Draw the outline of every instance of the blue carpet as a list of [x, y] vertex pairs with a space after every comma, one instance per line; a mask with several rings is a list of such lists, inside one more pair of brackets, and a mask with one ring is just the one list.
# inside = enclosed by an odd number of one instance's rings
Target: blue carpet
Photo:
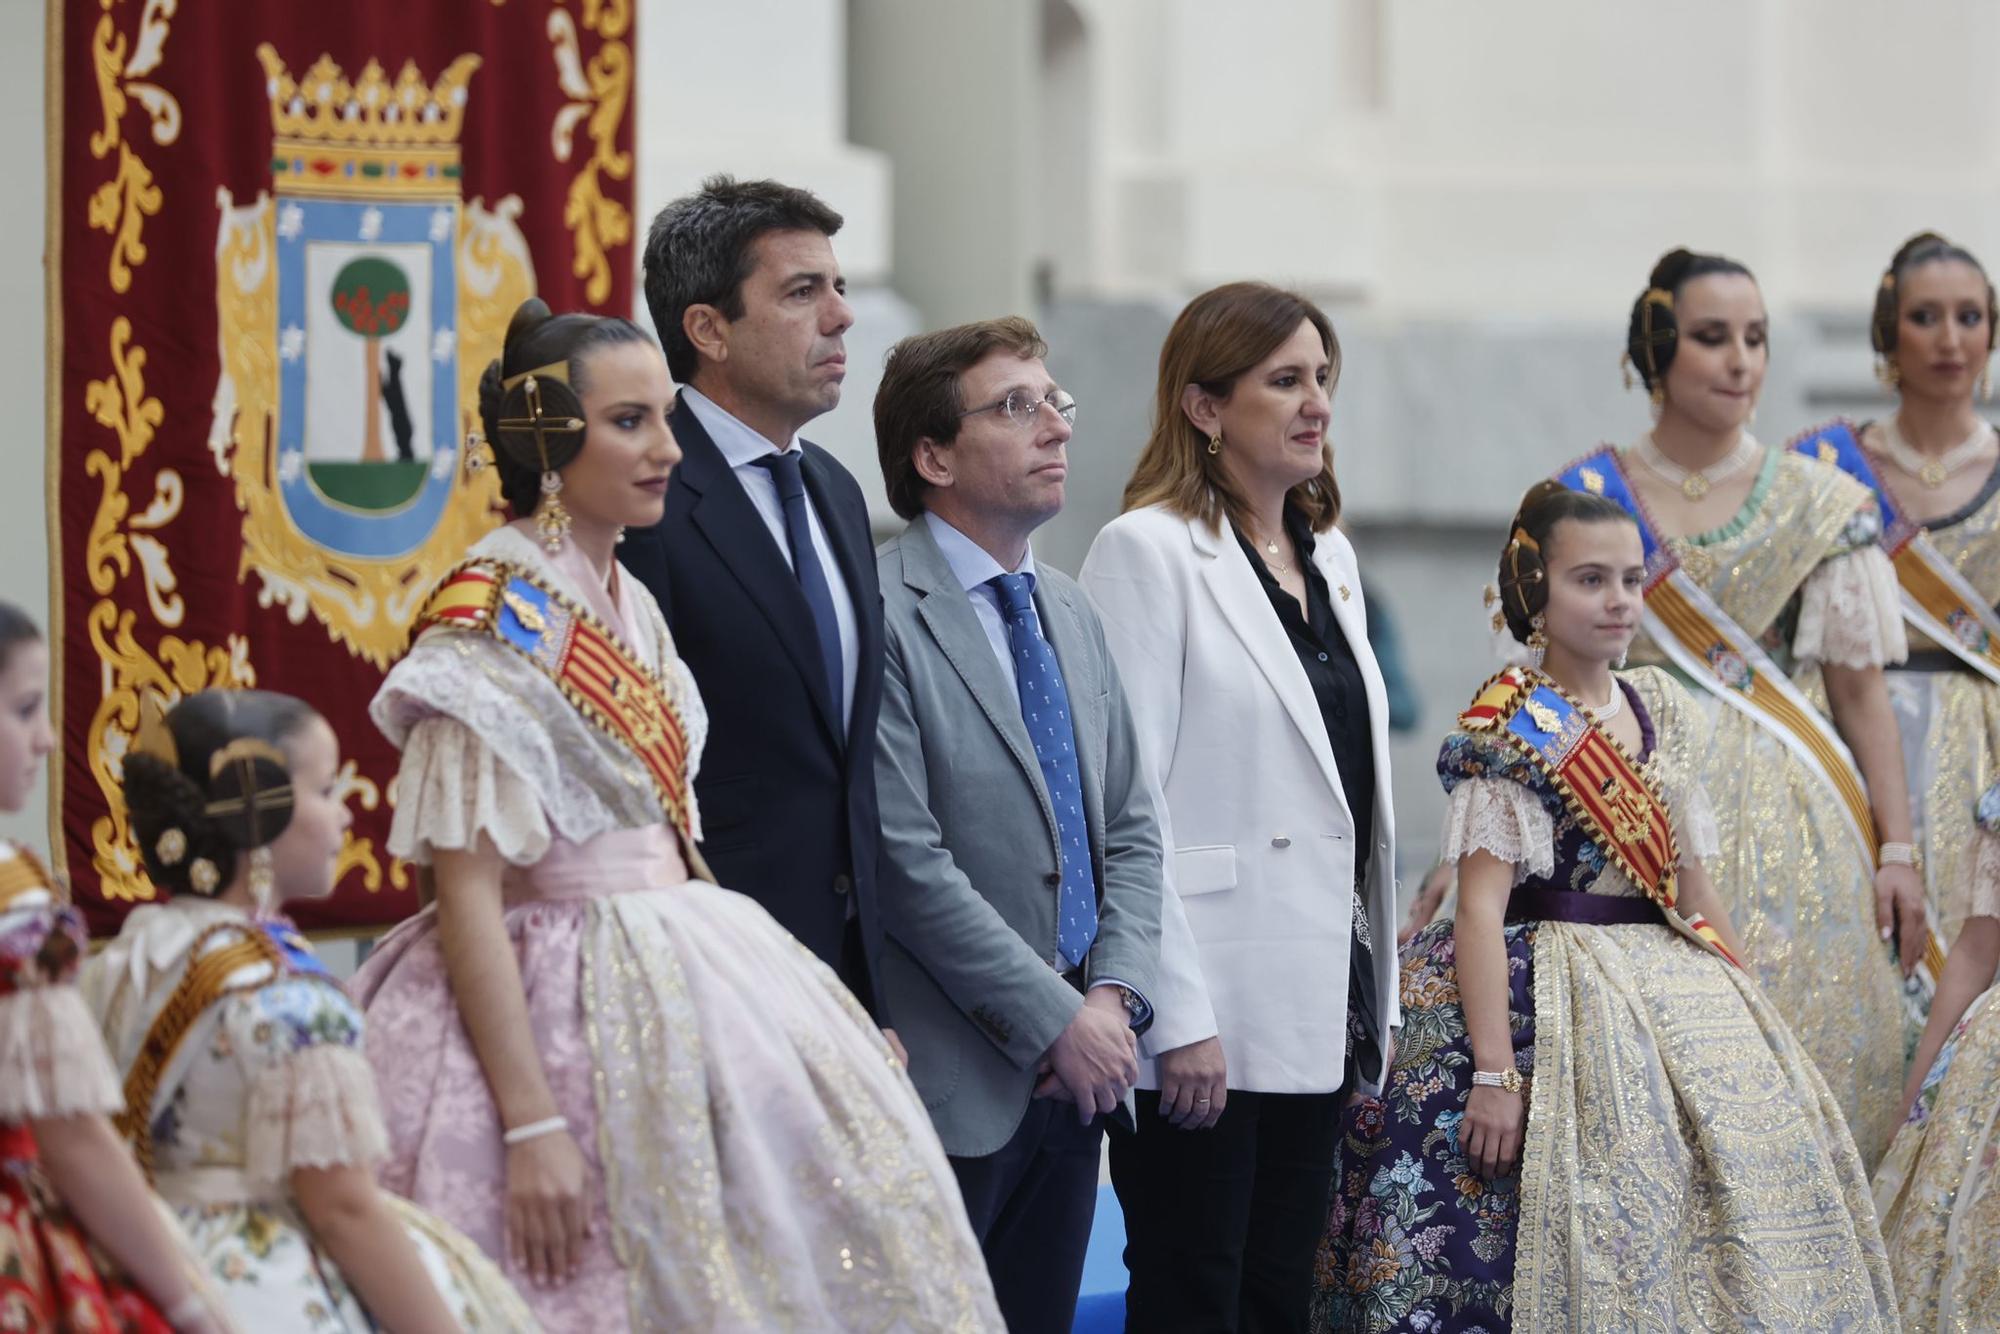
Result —
[[1122, 1211], [1112, 1186], [1104, 1185], [1099, 1188], [1094, 1220], [1084, 1266], [1080, 1292], [1072, 1334], [1123, 1334], [1127, 1275], [1122, 1256], [1126, 1239]]

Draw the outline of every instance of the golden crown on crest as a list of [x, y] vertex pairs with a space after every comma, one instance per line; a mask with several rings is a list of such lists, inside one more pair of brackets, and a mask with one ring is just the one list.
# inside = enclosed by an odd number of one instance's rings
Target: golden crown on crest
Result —
[[406, 61], [392, 84], [378, 61], [370, 58], [357, 80], [349, 82], [339, 64], [323, 53], [300, 80], [295, 80], [271, 43], [262, 43], [257, 52], [266, 72], [273, 127], [277, 139], [319, 143], [388, 146], [452, 145], [459, 139], [471, 77], [482, 61], [477, 54], [461, 54], [446, 68], [435, 85], [428, 84], [413, 61]]

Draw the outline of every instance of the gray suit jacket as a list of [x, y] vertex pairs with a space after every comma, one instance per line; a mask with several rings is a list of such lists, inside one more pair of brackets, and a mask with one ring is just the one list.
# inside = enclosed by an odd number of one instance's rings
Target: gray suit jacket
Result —
[[[1058, 826], [1017, 699], [971, 604], [921, 518], [877, 551], [885, 618], [886, 664], [876, 763], [882, 830], [879, 898], [887, 943], [879, 982], [911, 1059], [910, 1072], [949, 1154], [971, 1158], [1005, 1147], [1028, 1108], [1040, 1060], [1083, 1003], [1057, 950]], [[1071, 703], [1099, 902], [1099, 928], [1082, 979], [1115, 978], [1147, 995], [1157, 974], [1162, 893], [1161, 847], [1156, 815], [1138, 758], [1136, 731], [1095, 611], [1071, 578], [1039, 566], [1034, 600], [1044, 633], [1058, 658]]]

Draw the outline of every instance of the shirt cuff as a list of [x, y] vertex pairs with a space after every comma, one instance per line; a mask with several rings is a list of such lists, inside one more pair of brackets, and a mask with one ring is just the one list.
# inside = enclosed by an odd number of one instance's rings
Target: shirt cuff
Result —
[[1128, 1011], [1131, 1026], [1136, 1029], [1143, 1028], [1150, 1022], [1153, 1012], [1151, 1004], [1138, 989], [1115, 977], [1100, 977], [1092, 981], [1088, 990], [1093, 990], [1106, 986], [1120, 987], [1130, 992], [1137, 1000], [1140, 1008], [1136, 1011]]

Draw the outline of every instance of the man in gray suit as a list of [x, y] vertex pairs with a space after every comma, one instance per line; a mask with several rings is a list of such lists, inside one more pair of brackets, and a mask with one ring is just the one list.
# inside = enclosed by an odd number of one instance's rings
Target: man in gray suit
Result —
[[1105, 1118], [1126, 1116], [1158, 960], [1162, 888], [1160, 831], [1136, 755], [1136, 732], [1095, 612], [1070, 578], [1034, 563], [1029, 535], [1062, 508], [1073, 406], [1043, 366], [1044, 344], [1030, 322], [1012, 317], [911, 337], [892, 349], [874, 405], [878, 447], [891, 504], [910, 526], [878, 550], [887, 660], [875, 766], [882, 821], [881, 910], [887, 944], [879, 980], [910, 1053], [910, 1070], [952, 1161], [1010, 1328], [1024, 1331], [1069, 1330], [1091, 1224]]

